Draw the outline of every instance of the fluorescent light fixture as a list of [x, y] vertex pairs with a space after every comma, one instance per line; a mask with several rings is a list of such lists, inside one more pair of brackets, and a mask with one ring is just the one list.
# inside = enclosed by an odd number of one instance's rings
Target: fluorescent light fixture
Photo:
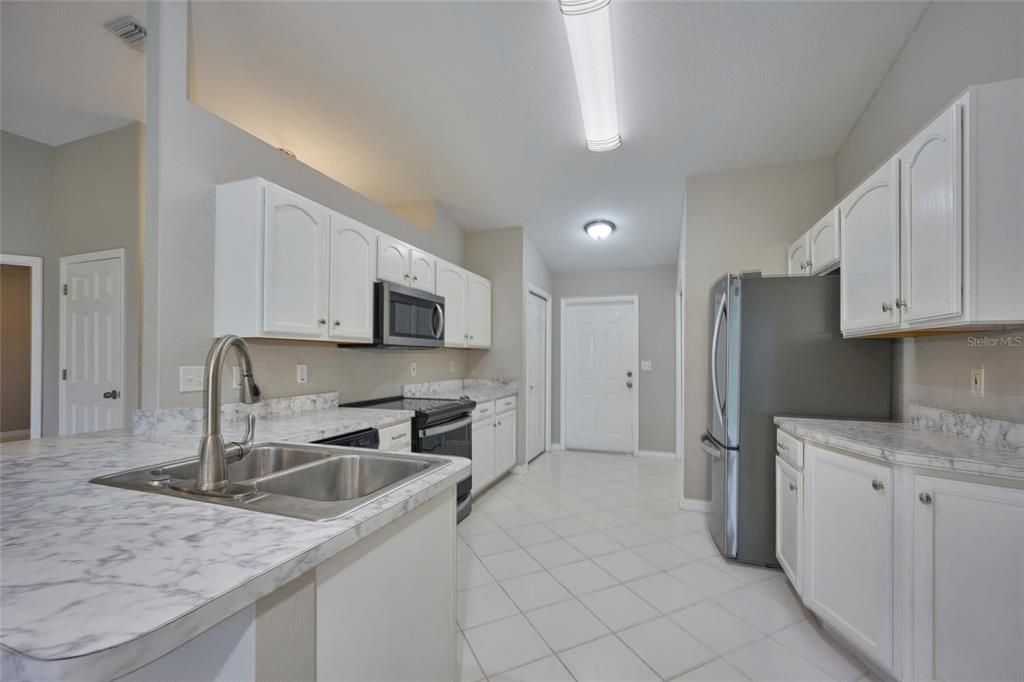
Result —
[[595, 240], [600, 241], [607, 239], [615, 231], [616, 227], [613, 222], [606, 220], [595, 220], [589, 222], [584, 225], [584, 229], [588, 236]]
[[607, 151], [619, 148], [621, 141], [618, 121], [610, 22], [610, 0], [559, 0], [566, 29], [582, 113], [587, 148], [592, 151]]

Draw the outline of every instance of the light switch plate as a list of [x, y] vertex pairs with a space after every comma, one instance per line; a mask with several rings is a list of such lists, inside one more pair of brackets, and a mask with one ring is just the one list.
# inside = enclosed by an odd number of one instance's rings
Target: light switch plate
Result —
[[203, 371], [205, 369], [201, 366], [179, 366], [179, 393], [203, 391]]
[[411, 376], [415, 377], [417, 374], [417, 363], [415, 362], [411, 362], [410, 364], [410, 368]]
[[308, 383], [308, 365], [304, 364], [296, 364], [296, 379], [297, 383], [302, 384]]
[[971, 368], [970, 383], [970, 387], [971, 395], [977, 397], [983, 397], [984, 395], [985, 378], [984, 367], [979, 368]]
[[649, 360], [642, 360], [641, 363], [641, 370], [647, 372], [652, 371], [652, 362]]

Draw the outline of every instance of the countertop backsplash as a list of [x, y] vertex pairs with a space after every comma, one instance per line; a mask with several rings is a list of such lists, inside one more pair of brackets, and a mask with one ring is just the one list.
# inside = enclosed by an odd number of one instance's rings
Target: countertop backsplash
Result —
[[910, 403], [908, 413], [908, 422], [921, 429], [947, 434], [972, 441], [981, 444], [1010, 449], [1024, 457], [1024, 423], [1003, 420], [970, 413], [961, 412]]

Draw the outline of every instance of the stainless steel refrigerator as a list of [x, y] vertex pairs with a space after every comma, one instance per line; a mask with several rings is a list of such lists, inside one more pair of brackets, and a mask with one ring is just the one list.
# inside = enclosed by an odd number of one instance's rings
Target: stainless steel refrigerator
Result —
[[773, 417], [778, 415], [888, 420], [891, 414], [892, 344], [889, 340], [843, 339], [840, 332], [840, 284], [838, 275], [815, 277], [763, 276], [757, 272], [722, 276], [711, 289], [708, 424], [700, 443], [711, 459], [711, 512], [707, 520], [712, 537], [723, 555], [747, 563], [778, 566], [775, 552], [774, 465], [776, 434]]

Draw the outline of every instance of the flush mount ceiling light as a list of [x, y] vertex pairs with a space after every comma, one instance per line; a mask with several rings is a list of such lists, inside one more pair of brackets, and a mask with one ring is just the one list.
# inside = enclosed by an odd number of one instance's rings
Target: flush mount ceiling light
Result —
[[616, 229], [615, 224], [607, 220], [596, 220], [588, 222], [584, 226], [584, 230], [593, 240], [601, 241], [606, 239], [611, 236]]
[[587, 148], [592, 151], [607, 151], [619, 148], [621, 141], [618, 121], [610, 22], [610, 0], [559, 0], [567, 34], [581, 108]]

